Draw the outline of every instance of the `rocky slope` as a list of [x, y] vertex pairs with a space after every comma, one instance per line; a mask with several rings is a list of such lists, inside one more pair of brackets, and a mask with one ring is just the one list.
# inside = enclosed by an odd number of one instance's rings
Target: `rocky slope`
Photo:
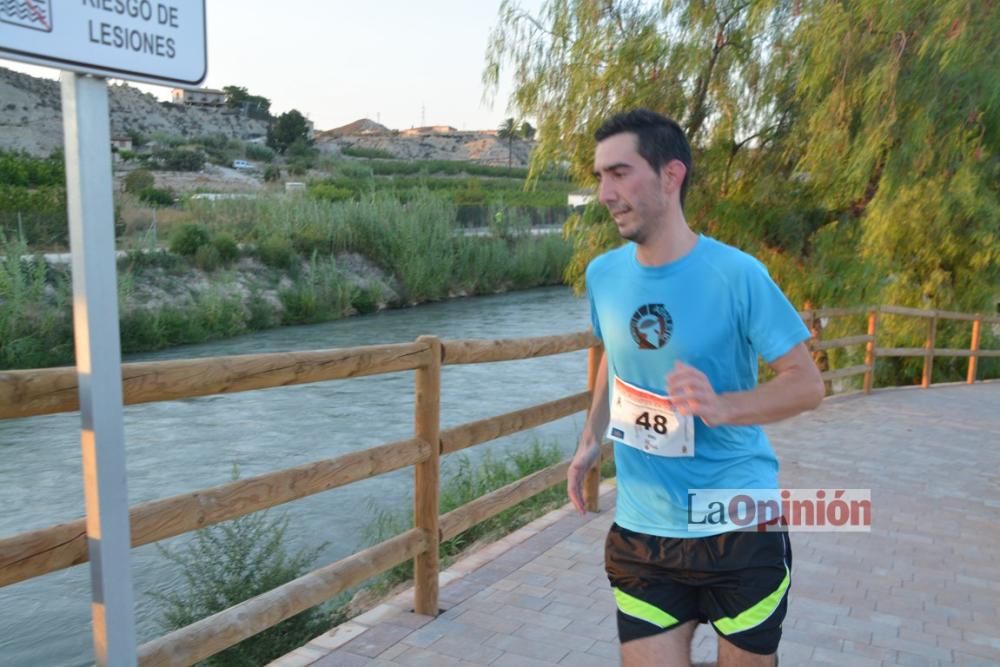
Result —
[[[190, 137], [217, 134], [244, 140], [264, 136], [266, 132], [266, 124], [261, 121], [242, 117], [236, 112], [182, 106], [159, 102], [151, 95], [125, 84], [114, 84], [109, 87], [109, 100], [112, 135], [135, 131], [147, 136], [157, 133], [173, 136], [186, 136]], [[0, 67], [0, 149], [25, 151], [33, 155], [44, 156], [63, 146], [60, 87], [58, 81], [34, 77]]]
[[[390, 131], [368, 131], [362, 134], [345, 134], [336, 130], [316, 135], [316, 144], [323, 152], [335, 154], [346, 148], [373, 149], [383, 151], [399, 159], [444, 160], [454, 160], [501, 166], [508, 166], [508, 144], [506, 140], [499, 139], [494, 131], [438, 131], [429, 129], [425, 131], [394, 132]], [[527, 166], [533, 143], [515, 138], [511, 144], [510, 165], [517, 167]]]
[[[495, 131], [459, 131], [449, 127], [416, 128], [400, 132], [391, 130], [368, 119], [361, 119], [343, 127], [316, 134], [316, 146], [326, 154], [336, 155], [346, 148], [378, 149], [400, 159], [454, 160], [501, 166], [527, 166], [533, 143], [516, 138], [511, 144], [498, 138]], [[151, 95], [126, 84], [112, 84], [109, 89], [112, 136], [136, 131], [148, 137], [157, 133], [172, 136], [194, 137], [214, 134], [245, 140], [266, 136], [266, 122], [248, 118], [230, 110], [200, 108], [161, 102]], [[58, 81], [35, 77], [0, 67], [0, 150], [25, 151], [33, 155], [46, 156], [63, 145], [60, 87]]]

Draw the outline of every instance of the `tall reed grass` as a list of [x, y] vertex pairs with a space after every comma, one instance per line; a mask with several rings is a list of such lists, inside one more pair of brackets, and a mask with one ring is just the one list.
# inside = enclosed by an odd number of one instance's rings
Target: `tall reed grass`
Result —
[[64, 362], [72, 358], [72, 317], [70, 307], [70, 287], [65, 274], [53, 272], [41, 257], [29, 255], [27, 244], [23, 239], [8, 240], [0, 238], [0, 368], [19, 368], [48, 365], [53, 360]]
[[[119, 264], [119, 296], [123, 352], [137, 352], [228, 337], [271, 326], [319, 322], [339, 318], [351, 312], [369, 312], [379, 307], [412, 304], [459, 295], [475, 295], [561, 283], [572, 247], [559, 236], [532, 237], [517, 225], [496, 227], [495, 236], [466, 236], [457, 223], [456, 205], [426, 190], [404, 202], [386, 193], [371, 193], [363, 201], [329, 202], [307, 198], [278, 196], [218, 201], [190, 200], [185, 226], [198, 225], [202, 247], [188, 248], [186, 257], [148, 247], [130, 252]], [[42, 259], [33, 259], [24, 241], [0, 242], [0, 368], [29, 368], [72, 363], [72, 325], [68, 271], [50, 269]], [[232, 253], [254, 254], [265, 266], [273, 295], [230, 288], [234, 273]], [[209, 289], [189, 290], [186, 297], [136, 305], [129, 296], [138, 286], [153, 281], [199, 281], [210, 280]], [[378, 265], [394, 284], [392, 288], [366, 280], [356, 284], [340, 271], [334, 258], [341, 253], [358, 253]], [[173, 238], [183, 227], [159, 229], [162, 238]], [[398, 297], [387, 296], [398, 286]], [[225, 245], [227, 258], [218, 250]]]
[[465, 237], [459, 229], [455, 204], [424, 190], [405, 203], [387, 193], [371, 193], [361, 201], [331, 202], [307, 198], [264, 197], [253, 199], [189, 202], [193, 217], [214, 230], [224, 230], [244, 243], [266, 243], [275, 238], [289, 239], [296, 251], [306, 256], [356, 252], [368, 258], [397, 278], [404, 290], [404, 300], [413, 303], [443, 298], [451, 294], [478, 294], [560, 283], [571, 253], [570, 244], [557, 236], [535, 238], [525, 235], [503, 242], [491, 237]]

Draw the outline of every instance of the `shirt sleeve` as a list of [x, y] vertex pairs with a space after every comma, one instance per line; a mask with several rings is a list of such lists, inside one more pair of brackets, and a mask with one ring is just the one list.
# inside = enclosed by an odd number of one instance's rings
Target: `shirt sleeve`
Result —
[[757, 260], [753, 260], [747, 271], [746, 280], [745, 327], [749, 341], [753, 348], [768, 364], [788, 353], [797, 344], [810, 338], [810, 332], [795, 309], [781, 290], [771, 278], [765, 266]]
[[598, 312], [595, 303], [593, 288], [593, 282], [589, 266], [585, 276], [586, 286], [586, 290], [589, 303], [593, 335], [604, 343], [601, 330]]

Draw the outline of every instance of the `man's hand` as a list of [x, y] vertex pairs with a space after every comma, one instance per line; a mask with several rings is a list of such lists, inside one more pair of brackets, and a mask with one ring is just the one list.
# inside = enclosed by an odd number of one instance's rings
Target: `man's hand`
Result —
[[717, 394], [706, 376], [698, 370], [678, 361], [673, 371], [667, 375], [667, 391], [680, 413], [698, 416], [707, 426], [768, 424], [816, 408], [824, 397], [824, 387], [820, 373], [804, 343], [799, 343], [769, 364], [776, 373], [775, 377], [751, 390]]
[[666, 376], [666, 383], [669, 397], [680, 414], [699, 416], [708, 427], [727, 423], [727, 406], [724, 398], [716, 393], [706, 375], [697, 369], [677, 360], [673, 371]]
[[588, 471], [595, 465], [600, 455], [600, 445], [588, 445], [581, 443], [569, 466], [567, 473], [567, 491], [572, 504], [580, 514], [586, 514], [585, 503], [583, 496], [583, 484]]

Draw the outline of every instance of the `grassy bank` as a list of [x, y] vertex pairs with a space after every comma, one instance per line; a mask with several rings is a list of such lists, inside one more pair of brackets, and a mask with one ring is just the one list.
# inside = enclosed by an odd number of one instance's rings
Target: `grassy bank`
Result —
[[[267, 197], [213, 202], [195, 200], [188, 203], [188, 221], [161, 225], [160, 236], [169, 239], [169, 249], [136, 247], [119, 261], [119, 303], [123, 352], [137, 352], [222, 338], [277, 326], [326, 321], [382, 308], [398, 307], [463, 295], [479, 295], [560, 283], [571, 249], [559, 235], [532, 237], [526, 233], [528, 223], [515, 212], [497, 208], [492, 233], [481, 237], [464, 236], [459, 228], [454, 205], [425, 190], [405, 203], [388, 195], [374, 195], [362, 201], [330, 202], [308, 198]], [[24, 240], [0, 240], [0, 368], [34, 368], [72, 363], [71, 289], [68, 265], [53, 266], [32, 255]]]

